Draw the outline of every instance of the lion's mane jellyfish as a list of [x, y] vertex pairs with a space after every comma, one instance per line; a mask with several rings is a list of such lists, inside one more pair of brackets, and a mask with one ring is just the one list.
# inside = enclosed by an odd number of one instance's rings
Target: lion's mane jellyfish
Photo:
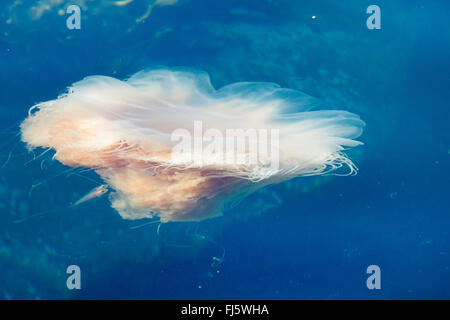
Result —
[[[361, 135], [364, 122], [356, 115], [345, 111], [331, 110], [315, 110], [319, 102], [299, 91], [281, 88], [277, 84], [251, 82], [233, 83], [217, 90], [213, 88], [206, 73], [191, 70], [165, 69], [153, 69], [139, 72], [124, 81], [104, 76], [90, 76], [72, 85], [67, 92], [56, 99], [35, 105], [21, 125], [22, 139], [29, 149], [40, 147], [54, 149], [54, 159], [70, 167], [92, 168], [109, 185], [111, 206], [125, 219], [158, 218], [163, 222], [174, 221], [196, 221], [217, 216], [235, 205], [247, 195], [262, 187], [300, 176], [319, 175], [345, 170], [344, 174], [354, 174], [357, 169], [343, 150], [362, 144], [354, 139]], [[244, 141], [244, 147], [235, 147]]]

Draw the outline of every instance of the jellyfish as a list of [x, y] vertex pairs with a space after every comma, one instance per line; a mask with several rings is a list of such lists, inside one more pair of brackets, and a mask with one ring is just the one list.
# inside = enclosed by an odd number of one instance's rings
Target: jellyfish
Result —
[[356, 140], [361, 134], [365, 124], [358, 115], [342, 110], [322, 109], [319, 101], [300, 91], [284, 88], [274, 83], [260, 82], [237, 82], [215, 89], [212, 85], [208, 74], [199, 70], [161, 67], [141, 71], [124, 80], [98, 75], [88, 77], [71, 85], [66, 92], [55, 99], [37, 104], [30, 109], [28, 116], [21, 124], [21, 138], [29, 150], [40, 148], [54, 150], [54, 159], [69, 167], [94, 170], [108, 187], [111, 206], [125, 219], [155, 218], [162, 222], [181, 221], [199, 221], [218, 216], [239, 205], [246, 196], [264, 187], [302, 176], [333, 174], [355, 175], [357, 168], [344, 151], [362, 144]]

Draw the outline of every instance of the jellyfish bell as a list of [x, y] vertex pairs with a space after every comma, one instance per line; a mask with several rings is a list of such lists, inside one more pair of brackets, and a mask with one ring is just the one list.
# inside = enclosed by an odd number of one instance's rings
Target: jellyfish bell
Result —
[[[361, 134], [364, 123], [356, 114], [337, 110], [310, 111], [312, 98], [298, 91], [282, 88], [272, 83], [234, 83], [217, 90], [213, 88], [207, 74], [200, 71], [158, 68], [139, 72], [124, 81], [104, 76], [91, 76], [73, 84], [66, 93], [56, 99], [36, 105], [21, 125], [21, 137], [29, 149], [50, 148], [54, 150], [54, 158], [66, 166], [92, 168], [109, 185], [111, 206], [125, 219], [158, 218], [163, 222], [174, 221], [197, 221], [218, 216], [236, 205], [247, 195], [265, 186], [301, 176], [320, 175], [334, 172], [343, 167], [348, 168], [348, 174], [354, 174], [357, 169], [343, 151], [362, 144], [356, 140]], [[267, 132], [277, 132], [277, 139], [269, 140]], [[183, 152], [179, 152], [180, 137], [185, 137]], [[200, 121], [203, 127], [199, 134], [194, 125]], [[174, 140], [174, 132], [184, 132]], [[226, 134], [231, 130], [234, 134], [231, 138]], [[266, 131], [265, 135], [251, 134]]]

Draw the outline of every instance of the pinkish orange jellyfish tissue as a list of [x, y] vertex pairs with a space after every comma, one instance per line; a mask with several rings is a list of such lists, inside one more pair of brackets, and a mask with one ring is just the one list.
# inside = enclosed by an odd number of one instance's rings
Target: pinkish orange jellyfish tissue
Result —
[[67, 166], [92, 169], [102, 178], [112, 191], [109, 196], [111, 206], [125, 219], [159, 218], [160, 222], [179, 221], [198, 221], [218, 216], [237, 205], [248, 195], [261, 188], [297, 177], [335, 173], [354, 174], [357, 169], [344, 151], [362, 144], [355, 139], [361, 135], [364, 122], [354, 113], [336, 110], [315, 110], [314, 99], [299, 91], [282, 88], [274, 83], [254, 82], [233, 83], [217, 89], [212, 86], [208, 74], [193, 70], [159, 68], [141, 71], [122, 81], [108, 76], [90, 76], [70, 86], [67, 92], [56, 99], [40, 103], [31, 108], [28, 116], [21, 125], [21, 137], [29, 149], [42, 148], [55, 150], [54, 159]]

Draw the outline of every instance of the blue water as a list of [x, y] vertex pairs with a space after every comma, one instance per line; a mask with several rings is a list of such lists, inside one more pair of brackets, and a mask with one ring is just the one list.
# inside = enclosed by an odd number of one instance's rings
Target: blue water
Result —
[[[450, 249], [449, 170], [450, 144], [448, 122], [450, 115], [450, 6], [448, 1], [336, 1], [328, 0], [306, 1], [257, 0], [251, 1], [181, 0], [171, 5], [155, 6], [145, 22], [135, 22], [154, 1], [133, 1], [124, 6], [116, 6], [113, 1], [9, 1], [0, 3], [0, 225], [0, 299], [85, 299], [89, 298], [154, 299], [450, 299]], [[53, 99], [72, 83], [88, 75], [98, 74], [124, 78], [144, 68], [157, 65], [193, 67], [208, 72], [215, 88], [237, 81], [270, 81], [308, 93], [332, 105], [361, 115], [367, 125], [361, 140], [366, 144], [348, 153], [359, 168], [358, 175], [350, 177], [299, 178], [256, 193], [226, 216], [197, 223], [170, 223], [162, 227], [158, 237], [155, 225], [130, 230], [137, 222], [122, 220], [104, 197], [74, 211], [66, 206], [94, 186], [78, 176], [59, 174], [67, 168], [45, 156], [35, 161], [16, 135], [21, 122], [35, 103]], [[81, 5], [81, 30], [67, 30], [64, 10], [69, 3]], [[368, 30], [366, 9], [371, 3], [381, 7], [381, 30]], [[81, 268], [82, 290], [68, 290], [66, 268], [74, 264]], [[381, 272], [381, 289], [369, 290], [366, 285], [368, 265], [379, 265]], [[18, 224], [12, 223], [19, 217], [48, 210], [47, 216]], [[211, 264], [224, 247], [226, 251], [224, 261], [216, 267]], [[85, 173], [96, 180], [95, 173]]]

